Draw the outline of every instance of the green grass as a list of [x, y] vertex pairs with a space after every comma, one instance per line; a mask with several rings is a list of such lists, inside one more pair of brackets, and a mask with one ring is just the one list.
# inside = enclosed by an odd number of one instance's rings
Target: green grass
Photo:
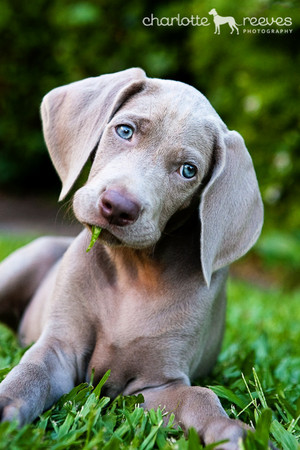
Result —
[[[209, 386], [217, 393], [230, 417], [240, 419], [255, 426], [256, 432], [250, 433], [242, 447], [247, 450], [258, 449], [267, 449], [269, 439], [279, 448], [290, 450], [299, 448], [300, 423], [300, 402], [299, 398], [300, 370], [299, 344], [300, 340], [300, 313], [299, 308], [300, 290], [285, 291], [278, 289], [262, 289], [248, 283], [230, 279], [228, 286], [228, 303], [227, 328], [222, 351], [214, 371], [209, 378], [200, 381], [202, 385]], [[101, 395], [101, 388], [105, 379], [94, 389], [91, 384], [82, 384], [74, 389], [33, 423], [18, 430], [14, 424], [4, 423], [0, 425], [0, 449], [128, 449], [165, 449], [194, 450], [202, 448], [196, 433], [191, 429], [187, 440], [183, 435], [181, 430], [173, 427], [173, 416], [167, 425], [163, 424], [164, 411], [159, 410], [146, 412], [138, 406], [141, 401], [139, 397], [119, 397], [113, 401]], [[0, 326], [0, 380], [4, 377], [11, 367], [17, 363], [23, 352], [18, 346], [15, 336], [5, 326]], [[0, 236], [0, 259], [29, 239], [25, 238], [16, 239]]]

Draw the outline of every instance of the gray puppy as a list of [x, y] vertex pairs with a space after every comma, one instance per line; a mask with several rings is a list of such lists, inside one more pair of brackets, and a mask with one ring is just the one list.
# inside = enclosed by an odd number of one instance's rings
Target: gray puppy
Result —
[[[36, 342], [0, 385], [0, 416], [2, 420], [17, 419], [21, 425], [31, 421], [79, 382], [89, 379], [94, 367], [96, 381], [110, 368], [111, 372], [105, 394], [113, 397], [119, 394], [143, 394], [146, 408], [164, 407], [175, 414], [177, 422], [186, 430], [193, 425], [205, 444], [225, 439], [230, 441], [219, 448], [236, 449], [246, 426], [227, 417], [216, 395], [210, 389], [191, 386], [191, 380], [204, 376], [212, 369], [220, 349], [223, 334], [226, 301], [225, 288], [229, 264], [247, 252], [260, 235], [263, 219], [263, 207], [252, 162], [241, 136], [236, 131], [229, 131], [205, 97], [194, 88], [180, 82], [148, 78], [140, 68], [83, 80], [52, 90], [44, 99], [42, 105], [43, 130], [51, 158], [63, 184], [60, 200], [67, 195], [91, 155], [93, 162], [86, 184], [75, 193], [73, 206], [76, 217], [86, 227], [75, 240], [60, 238], [41, 238], [11, 255], [0, 266], [0, 316], [9, 318], [10, 311], [23, 316], [19, 328], [21, 342], [25, 345]], [[91, 252], [86, 253], [93, 224], [103, 229]]]

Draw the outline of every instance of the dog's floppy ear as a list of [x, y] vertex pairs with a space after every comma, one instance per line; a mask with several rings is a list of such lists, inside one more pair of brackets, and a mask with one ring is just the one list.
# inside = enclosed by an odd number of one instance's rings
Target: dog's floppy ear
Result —
[[212, 274], [216, 270], [229, 264], [246, 253], [256, 241], [260, 233], [263, 222], [263, 206], [255, 173], [251, 158], [240, 134], [234, 131], [228, 131], [224, 124], [219, 124], [217, 119], [213, 119], [208, 125], [214, 136], [214, 159], [211, 177], [202, 193], [200, 205], [201, 237], [201, 260], [203, 273], [207, 286], [209, 286]]
[[114, 114], [126, 99], [142, 89], [146, 79], [145, 73], [140, 69], [134, 68], [120, 72], [87, 79], [54, 89], [44, 97], [41, 107], [44, 137], [53, 163], [61, 179], [63, 185], [59, 200], [63, 199], [69, 192], [80, 173], [87, 160], [99, 141], [104, 128]]

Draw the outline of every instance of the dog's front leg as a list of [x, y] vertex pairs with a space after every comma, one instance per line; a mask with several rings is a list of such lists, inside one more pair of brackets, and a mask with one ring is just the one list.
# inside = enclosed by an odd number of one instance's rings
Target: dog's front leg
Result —
[[208, 444], [221, 441], [227, 441], [219, 446], [215, 449], [230, 450], [237, 450], [239, 446], [238, 442], [241, 441], [250, 427], [237, 420], [230, 419], [222, 407], [218, 398], [210, 389], [199, 387], [193, 387], [180, 384], [176, 384], [163, 388], [147, 389], [142, 392], [145, 400], [144, 406], [148, 409], [160, 407], [165, 408], [167, 412], [175, 414], [175, 420], [186, 433], [190, 427], [195, 428], [204, 444]]
[[33, 420], [46, 409], [52, 405], [63, 394], [68, 392], [74, 385], [76, 377], [76, 372], [75, 359], [65, 353], [63, 349], [63, 345], [58, 341], [45, 339], [41, 338], [36, 344], [27, 351], [21, 361], [7, 376], [0, 386], [0, 421], [11, 421], [16, 420], [20, 426]]

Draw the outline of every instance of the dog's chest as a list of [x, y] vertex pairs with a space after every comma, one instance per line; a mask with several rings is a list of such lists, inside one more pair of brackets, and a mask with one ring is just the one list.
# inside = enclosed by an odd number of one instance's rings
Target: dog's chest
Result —
[[[96, 268], [91, 277], [95, 281], [94, 290], [94, 300], [91, 306], [91, 315], [96, 333], [94, 348], [88, 365], [87, 378], [94, 368], [97, 381], [107, 370], [111, 370], [110, 382], [105, 384], [110, 396], [122, 392], [131, 393], [146, 386], [159, 385], [175, 379], [190, 377], [194, 368], [199, 366], [205, 348], [211, 325], [212, 309], [216, 292], [207, 289], [204, 285], [199, 263], [191, 264], [187, 255], [182, 263], [183, 258], [173, 260], [173, 265], [166, 266], [133, 256], [125, 259], [107, 260], [104, 268], [103, 264], [104, 258], [102, 254], [101, 264], [92, 266]], [[109, 276], [105, 273], [105, 267], [110, 267]]]
[[116, 289], [114, 297], [110, 291], [110, 300], [106, 297], [98, 311], [96, 344], [89, 364], [88, 373], [94, 368], [97, 380], [110, 368], [111, 372], [110, 381], [107, 385], [109, 395], [114, 395], [120, 392], [132, 392], [136, 389], [151, 385], [163, 384], [169, 380], [178, 378], [188, 374], [192, 361], [201, 357], [201, 348], [208, 324], [206, 315], [209, 314], [209, 306], [202, 302], [197, 292], [187, 294], [184, 289], [178, 287], [170, 292], [159, 289], [148, 292], [132, 285], [124, 291]]

